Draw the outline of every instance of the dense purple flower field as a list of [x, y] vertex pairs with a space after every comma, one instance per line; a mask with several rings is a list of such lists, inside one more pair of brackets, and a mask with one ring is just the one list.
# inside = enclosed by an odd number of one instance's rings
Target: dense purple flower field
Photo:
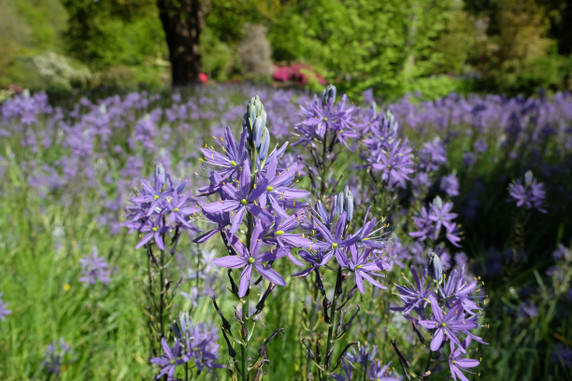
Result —
[[[35, 252], [39, 237], [49, 237], [47, 256], [67, 258], [65, 270], [77, 275], [65, 291], [79, 281], [85, 292], [73, 300], [84, 309], [69, 313], [81, 320], [87, 311], [98, 323], [91, 328], [57, 327], [43, 358], [26, 345], [28, 363], [22, 368], [0, 363], [0, 375], [16, 380], [20, 371], [29, 376], [122, 378], [112, 371], [100, 370], [89, 358], [113, 352], [121, 338], [105, 321], [126, 324], [140, 336], [131, 357], [149, 359], [130, 374], [135, 378], [148, 373], [171, 380], [216, 377], [246, 380], [277, 377], [321, 380], [472, 379], [477, 372], [487, 379], [535, 378], [548, 372], [554, 378], [571, 376], [570, 322], [572, 262], [568, 206], [572, 206], [572, 95], [564, 93], [533, 99], [493, 96], [449, 97], [428, 103], [412, 96], [382, 107], [369, 91], [361, 104], [339, 95], [332, 85], [316, 96], [291, 90], [225, 86], [200, 88], [167, 96], [137, 93], [97, 100], [81, 99], [69, 109], [51, 105], [44, 94], [14, 96], [1, 104], [0, 180], [5, 211], [14, 204], [21, 215], [13, 236], [2, 232], [3, 249], [17, 253]], [[19, 318], [32, 307], [19, 306], [18, 290], [8, 281], [24, 264], [7, 257], [0, 267], [0, 335], [19, 331]], [[140, 318], [127, 324], [104, 307], [131, 289], [124, 283], [134, 280]], [[105, 351], [90, 341], [104, 332]], [[549, 353], [529, 361], [526, 351]], [[12, 361], [19, 355], [6, 348], [8, 341], [0, 341]], [[33, 216], [41, 214], [50, 222], [40, 226]], [[2, 231], [10, 227], [9, 213], [4, 213]]]

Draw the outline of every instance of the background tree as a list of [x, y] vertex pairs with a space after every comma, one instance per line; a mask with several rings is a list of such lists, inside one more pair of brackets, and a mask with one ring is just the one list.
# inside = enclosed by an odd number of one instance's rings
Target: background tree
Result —
[[171, 64], [171, 80], [173, 86], [183, 86], [198, 82], [201, 69], [200, 34], [203, 29], [206, 15], [210, 10], [210, 2], [197, 0], [157, 0], [157, 5], [169, 52], [169, 60]]

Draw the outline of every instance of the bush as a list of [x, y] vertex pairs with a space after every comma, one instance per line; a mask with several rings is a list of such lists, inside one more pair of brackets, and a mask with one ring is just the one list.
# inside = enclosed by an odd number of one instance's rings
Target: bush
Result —
[[267, 28], [261, 25], [257, 25], [246, 23], [244, 27], [246, 32], [246, 37], [241, 43], [239, 49], [240, 62], [245, 75], [252, 75], [258, 77], [270, 76], [273, 73], [274, 67], [271, 57], [271, 50], [270, 43], [266, 36]]

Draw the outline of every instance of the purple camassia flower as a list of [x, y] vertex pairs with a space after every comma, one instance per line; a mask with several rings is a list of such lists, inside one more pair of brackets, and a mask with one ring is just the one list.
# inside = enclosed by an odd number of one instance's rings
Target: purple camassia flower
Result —
[[429, 212], [424, 206], [420, 211], [420, 215], [413, 218], [418, 230], [409, 233], [410, 236], [415, 237], [423, 241], [429, 238], [430, 239], [434, 240], [438, 239], [443, 226], [445, 229], [446, 237], [454, 246], [461, 247], [458, 243], [461, 239], [458, 235], [458, 230], [456, 225], [452, 220], [457, 217], [457, 213], [449, 213], [453, 206], [454, 205], [450, 202], [443, 203], [440, 197], [437, 196], [431, 203], [429, 207]]
[[5, 321], [5, 317], [10, 314], [11, 314], [11, 310], [9, 310], [7, 309], [8, 303], [5, 303], [3, 299], [2, 298], [3, 292], [0, 292], [0, 320]]
[[469, 167], [470, 167], [476, 163], [476, 159], [475, 155], [471, 152], [465, 152], [462, 157], [462, 160], [465, 165]]
[[[309, 193], [308, 191], [289, 188], [301, 166], [297, 162], [291, 167], [281, 170], [277, 169], [278, 162], [276, 157], [272, 157], [267, 167], [266, 176], [266, 191], [261, 194], [260, 199], [260, 205], [264, 208], [268, 202], [273, 210], [285, 217], [289, 216], [283, 208], [290, 205], [295, 207], [295, 200], [307, 197]], [[306, 205], [303, 203], [299, 203], [299, 208]]]
[[414, 281], [413, 285], [406, 276], [402, 273], [403, 277], [411, 287], [395, 284], [397, 291], [395, 294], [400, 297], [404, 307], [392, 307], [392, 310], [401, 311], [407, 315], [414, 309], [418, 314], [422, 314], [427, 304], [428, 298], [431, 293], [430, 289], [431, 285], [429, 284], [425, 285], [425, 279], [428, 271], [425, 269], [421, 272], [421, 276], [419, 277], [417, 272], [413, 266], [410, 268]]
[[207, 148], [201, 148], [201, 151], [205, 157], [204, 162], [211, 166], [215, 170], [216, 170], [221, 180], [234, 177], [238, 175], [238, 172], [248, 157], [248, 155], [245, 144], [247, 135], [247, 131], [243, 130], [239, 143], [237, 143], [233, 136], [229, 127], [225, 127], [224, 137], [220, 137], [220, 145], [224, 154], [219, 153], [213, 149]]
[[350, 361], [345, 358], [347, 357], [343, 357], [342, 360], [342, 370], [344, 374], [332, 374], [331, 376], [334, 380], [339, 381], [352, 381], [354, 378], [354, 370], [352, 365]]
[[149, 359], [150, 362], [156, 364], [162, 368], [156, 379], [159, 379], [166, 375], [168, 381], [175, 380], [175, 375], [176, 367], [186, 362], [183, 357], [183, 353], [181, 345], [179, 341], [176, 341], [175, 346], [172, 348], [169, 346], [164, 336], [161, 341], [164, 352], [163, 356]]
[[451, 272], [444, 283], [441, 288], [441, 293], [445, 300], [445, 304], [448, 308], [452, 308], [457, 302], [461, 302], [465, 311], [474, 316], [478, 310], [482, 310], [474, 301], [470, 299], [471, 297], [478, 298], [483, 298], [479, 295], [471, 296], [473, 292], [477, 291], [478, 281], [475, 279], [469, 283], [464, 278], [464, 266], [460, 271], [454, 270]]
[[296, 213], [288, 217], [277, 216], [275, 222], [267, 227], [265, 227], [264, 241], [271, 244], [275, 244], [279, 247], [307, 247], [313, 242], [309, 239], [302, 235], [291, 233], [300, 227], [300, 218], [304, 215], [304, 211], [299, 211]]
[[382, 366], [381, 360], [376, 359], [370, 363], [370, 367], [367, 371], [367, 376], [370, 381], [398, 381], [402, 379], [391, 375], [391, 371], [388, 369], [392, 362], [391, 361], [385, 365]]
[[47, 374], [53, 374], [59, 376], [62, 368], [73, 362], [73, 359], [69, 359], [69, 355], [70, 355], [72, 351], [72, 347], [62, 338], [60, 338], [59, 343], [55, 340], [49, 345], [48, 345], [44, 354], [44, 359], [41, 365], [44, 367]]
[[200, 210], [194, 205], [196, 201], [183, 192], [186, 184], [182, 183], [175, 187], [163, 167], [157, 166], [153, 186], [145, 179], [141, 180], [142, 187], [141, 191], [135, 190], [135, 195], [132, 199], [133, 206], [126, 208], [127, 221], [123, 224], [129, 228], [130, 232], [137, 231], [145, 234], [135, 248], [139, 248], [154, 241], [161, 250], [165, 249], [163, 238], [164, 234], [176, 228], [183, 230], [198, 230], [190, 223], [193, 214]]
[[473, 368], [479, 365], [481, 363], [475, 359], [464, 358], [465, 354], [471, 341], [471, 337], [467, 337], [461, 345], [455, 348], [453, 342], [450, 342], [451, 350], [449, 358], [449, 368], [451, 373], [451, 377], [456, 381], [458, 376], [458, 378], [463, 381], [469, 381], [467, 377], [462, 373], [462, 371], [473, 373], [466, 370], [469, 368]]
[[488, 148], [488, 144], [482, 139], [478, 139], [473, 145], [474, 149], [478, 152], [481, 153], [485, 152]]
[[174, 333], [178, 343], [184, 343], [184, 352], [182, 356], [184, 363], [194, 360], [199, 375], [205, 368], [212, 370], [214, 368], [219, 368], [223, 367], [215, 362], [218, 358], [218, 350], [219, 350], [217, 329], [211, 329], [203, 323], [194, 325], [187, 311], [180, 313], [178, 319], [170, 328]]
[[545, 195], [544, 184], [535, 179], [531, 171], [527, 171], [524, 176], [524, 180], [516, 180], [511, 183], [508, 188], [512, 201], [516, 202], [517, 207], [523, 207], [527, 209], [534, 208], [543, 213], [547, 211], [541, 207], [545, 199]]
[[348, 266], [348, 261], [345, 253], [343, 249], [355, 244], [359, 239], [357, 236], [351, 236], [345, 239], [342, 239], [344, 232], [346, 221], [346, 213], [344, 212], [338, 219], [333, 235], [329, 229], [316, 218], [314, 220], [314, 226], [322, 238], [326, 242], [318, 242], [314, 243], [310, 246], [310, 250], [312, 247], [317, 250], [321, 250], [327, 252], [324, 255], [321, 265], [323, 266], [335, 255], [337, 261], [340, 266], [344, 267]]
[[459, 194], [459, 182], [457, 177], [455, 173], [451, 173], [451, 174], [444, 176], [441, 180], [440, 187], [441, 191], [445, 192], [448, 196], [452, 197], [460, 195]]
[[370, 146], [368, 151], [362, 155], [374, 173], [381, 172], [381, 180], [390, 187], [395, 187], [406, 188], [405, 180], [410, 180], [409, 176], [414, 170], [414, 166], [412, 150], [406, 138], [404, 141], [397, 139], [389, 139], [378, 147]]
[[465, 318], [462, 304], [459, 300], [444, 316], [442, 309], [434, 295], [430, 295], [428, 299], [431, 305], [433, 315], [433, 319], [419, 320], [417, 323], [428, 330], [435, 329], [434, 335], [430, 345], [431, 351], [438, 351], [442, 343], [448, 339], [454, 342], [464, 353], [465, 351], [461, 343], [457, 337], [457, 333], [466, 333], [470, 330], [479, 327], [478, 323], [474, 320]]
[[314, 97], [313, 102], [301, 107], [302, 115], [306, 119], [295, 126], [295, 131], [301, 136], [299, 141], [293, 145], [301, 144], [306, 145], [312, 143], [315, 138], [322, 142], [326, 137], [326, 133], [335, 135], [339, 141], [349, 149], [347, 142], [347, 138], [357, 138], [358, 135], [354, 129], [353, 119], [353, 115], [356, 109], [353, 105], [346, 108], [346, 102], [347, 98], [344, 94], [341, 101], [334, 108], [335, 96], [335, 87], [332, 94], [327, 88], [322, 95], [321, 102], [316, 94]]
[[447, 155], [445, 149], [438, 137], [431, 142], [426, 142], [420, 150], [418, 155], [420, 159], [419, 168], [425, 171], [429, 172], [438, 170], [441, 165], [446, 163]]
[[251, 174], [248, 161], [245, 161], [240, 176], [238, 187], [234, 187], [227, 183], [223, 184], [220, 189], [225, 199], [201, 206], [205, 214], [211, 214], [219, 212], [231, 212], [234, 216], [230, 232], [235, 233], [239, 228], [245, 216], [247, 211], [256, 217], [268, 223], [272, 223], [274, 219], [273, 215], [261, 207], [258, 201], [262, 193], [266, 191], [268, 180], [263, 179], [251, 188]]
[[551, 360], [554, 362], [561, 362], [565, 367], [572, 368], [572, 351], [568, 345], [561, 343], [555, 345], [551, 354]]
[[355, 278], [357, 287], [362, 294], [365, 294], [363, 279], [367, 280], [372, 285], [381, 289], [388, 289], [372, 277], [383, 277], [385, 276], [376, 272], [386, 270], [381, 261], [378, 260], [376, 256], [373, 255], [374, 249], [370, 248], [363, 249], [358, 253], [358, 247], [354, 244], [349, 247], [349, 249], [351, 256], [348, 260], [348, 266], [355, 274]]
[[263, 229], [261, 223], [256, 223], [250, 242], [250, 247], [248, 248], [234, 235], [229, 235], [229, 242], [235, 249], [238, 255], [230, 255], [220, 258], [215, 258], [212, 262], [216, 265], [228, 268], [244, 268], [242, 272], [239, 288], [239, 297], [243, 297], [248, 290], [253, 268], [261, 275], [270, 282], [282, 286], [286, 286], [286, 283], [279, 273], [271, 268], [269, 264], [264, 265], [263, 262], [270, 262], [286, 255], [291, 250], [288, 248], [280, 248], [262, 253], [260, 251], [262, 244], [262, 237]]
[[79, 260], [82, 267], [81, 274], [82, 272], [82, 276], [78, 280], [86, 285], [94, 285], [98, 281], [104, 284], [107, 284], [111, 281], [110, 276], [111, 270], [109, 269], [109, 265], [105, 260], [103, 256], [99, 257], [98, 254], [97, 248], [94, 247], [92, 250], [91, 256], [86, 255], [85, 257]]
[[373, 220], [367, 221], [369, 213], [369, 207], [364, 218], [364, 223], [362, 227], [351, 237], [358, 238], [358, 242], [362, 245], [366, 247], [378, 248], [384, 248], [386, 245], [386, 241], [387, 233], [383, 233], [383, 229], [387, 226], [382, 224], [379, 228], [378, 226], [378, 222], [375, 217], [371, 219]]

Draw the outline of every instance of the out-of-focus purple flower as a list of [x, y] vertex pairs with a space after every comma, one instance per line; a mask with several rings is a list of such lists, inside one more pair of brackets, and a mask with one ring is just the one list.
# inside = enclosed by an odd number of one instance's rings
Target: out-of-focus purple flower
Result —
[[5, 321], [6, 316], [10, 314], [11, 314], [11, 310], [8, 310], [7, 308], [8, 304], [7, 302], [6, 304], [2, 298], [3, 294], [4, 293], [0, 292], [0, 320]]
[[488, 144], [482, 139], [478, 139], [473, 145], [474, 149], [478, 152], [481, 153], [485, 152], [488, 148]]
[[42, 364], [44, 369], [47, 374], [52, 374], [56, 376], [59, 376], [62, 369], [67, 366], [75, 360], [69, 357], [72, 355], [72, 347], [62, 338], [60, 338], [59, 342], [55, 340], [49, 345], [48, 345], [44, 354], [44, 358]]
[[455, 173], [451, 173], [451, 174], [444, 176], [441, 180], [440, 187], [441, 191], [445, 192], [448, 196], [452, 197], [460, 195], [459, 194], [459, 182], [457, 177]]
[[432, 142], [426, 142], [423, 146], [419, 151], [418, 156], [420, 161], [419, 164], [420, 169], [429, 172], [438, 170], [442, 164], [445, 164], [447, 160], [447, 156], [444, 145], [440, 142], [439, 138], [435, 138]]
[[333, 137], [332, 144], [338, 141], [349, 148], [347, 140], [351, 138], [357, 138], [358, 134], [356, 133], [353, 118], [357, 109], [353, 106], [346, 107], [347, 97], [344, 95], [339, 103], [334, 106], [335, 98], [335, 94], [326, 89], [322, 94], [322, 98], [320, 101], [316, 95], [313, 101], [301, 107], [304, 120], [295, 126], [295, 130], [300, 136], [300, 140], [295, 145], [301, 144], [306, 145], [312, 143], [314, 139], [321, 141], [326, 144], [324, 140], [331, 136]]
[[454, 245], [459, 247], [460, 238], [458, 234], [458, 227], [453, 221], [457, 216], [457, 214], [449, 212], [454, 205], [450, 202], [443, 203], [442, 199], [437, 196], [431, 203], [428, 211], [424, 206], [420, 211], [418, 216], [413, 218], [418, 230], [409, 233], [410, 236], [415, 237], [423, 241], [427, 239], [437, 240], [441, 233], [442, 228], [445, 228], [445, 234], [447, 239]]
[[109, 269], [109, 265], [105, 260], [103, 256], [99, 257], [97, 248], [95, 246], [92, 250], [91, 256], [86, 255], [85, 257], [79, 260], [82, 267], [81, 274], [82, 272], [82, 276], [78, 280], [86, 285], [94, 285], [98, 281], [104, 284], [108, 284], [111, 280], [110, 276], [111, 270]]
[[170, 328], [173, 332], [178, 343], [182, 343], [182, 358], [184, 362], [194, 361], [199, 374], [206, 368], [210, 370], [223, 367], [216, 362], [219, 350], [217, 328], [210, 328], [203, 323], [194, 324], [187, 311], [180, 313], [178, 318]]
[[517, 207], [523, 207], [527, 209], [535, 208], [542, 213], [546, 213], [546, 210], [541, 207], [545, 199], [545, 194], [544, 185], [542, 182], [538, 182], [533, 176], [532, 171], [527, 171], [524, 176], [524, 179], [514, 180], [509, 186], [508, 190], [512, 201], [516, 202]]
[[534, 304], [533, 302], [523, 302], [525, 303], [521, 303], [518, 307], [518, 312], [521, 318], [526, 319], [531, 319], [537, 316], [538, 314], [538, 309]]
[[166, 375], [169, 381], [175, 380], [176, 367], [187, 362], [182, 358], [183, 354], [181, 345], [179, 341], [176, 342], [173, 348], [169, 346], [165, 338], [163, 336], [161, 343], [164, 353], [161, 357], [150, 358], [149, 361], [154, 364], [155, 364], [162, 368], [160, 372], [155, 379], [159, 379]]
[[392, 363], [391, 361], [386, 364], [382, 366], [382, 363], [380, 359], [376, 359], [370, 363], [370, 365], [367, 371], [367, 376], [370, 381], [398, 381], [402, 379], [399, 377], [392, 376], [389, 367]]
[[554, 347], [551, 354], [551, 360], [556, 363], [559, 362], [564, 366], [568, 368], [572, 368], [572, 350], [568, 345], [561, 343], [557, 343]]
[[362, 156], [371, 168], [374, 173], [381, 173], [381, 179], [383, 183], [392, 188], [398, 187], [401, 188], [406, 188], [406, 181], [410, 179], [409, 175], [414, 172], [414, 166], [412, 150], [406, 138], [404, 141], [394, 138], [387, 140], [375, 141], [368, 145], [368, 150], [363, 153]]
[[462, 161], [465, 165], [469, 167], [473, 166], [476, 162], [476, 158], [474, 154], [471, 152], [465, 152], [462, 157]]

